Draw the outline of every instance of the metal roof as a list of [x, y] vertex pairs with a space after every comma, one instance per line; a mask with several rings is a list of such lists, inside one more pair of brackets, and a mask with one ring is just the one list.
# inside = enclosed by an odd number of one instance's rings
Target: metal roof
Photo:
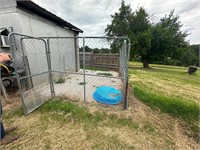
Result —
[[77, 33], [83, 33], [83, 31], [75, 26], [59, 17], [43, 8], [38, 5], [30, 0], [29, 1], [21, 0], [17, 0], [17, 6], [18, 8], [22, 8], [33, 12], [33, 13], [45, 18], [51, 21], [64, 28], [69, 28], [69, 30], [71, 30]]

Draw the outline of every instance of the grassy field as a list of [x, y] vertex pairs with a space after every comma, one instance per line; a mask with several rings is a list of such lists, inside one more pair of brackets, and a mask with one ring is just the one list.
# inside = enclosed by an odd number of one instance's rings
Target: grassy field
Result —
[[199, 88], [200, 70], [198, 70], [195, 74], [191, 75], [188, 75], [187, 70], [189, 68], [183, 67], [170, 66], [162, 65], [149, 65], [152, 67], [149, 69], [144, 69], [142, 68], [142, 64], [140, 63], [131, 62], [129, 72], [131, 80], [135, 85], [136, 87], [145, 89], [147, 91], [153, 93], [158, 93], [158, 94], [179, 99], [179, 98], [183, 100], [184, 101], [192, 101], [198, 103], [199, 101]]
[[130, 81], [135, 93], [136, 97], [152, 108], [158, 109], [162, 112], [170, 114], [170, 115], [178, 117], [189, 123], [193, 127], [194, 132], [198, 133], [198, 127], [196, 125], [199, 119], [199, 108], [200, 89], [199, 85], [200, 73], [199, 69], [195, 74], [191, 75], [188, 74], [187, 71], [188, 68], [184, 67], [171, 66], [163, 65], [156, 65], [154, 64], [150, 65], [150, 69], [146, 69], [142, 68], [142, 64], [137, 62], [130, 62], [129, 74], [130, 76]]

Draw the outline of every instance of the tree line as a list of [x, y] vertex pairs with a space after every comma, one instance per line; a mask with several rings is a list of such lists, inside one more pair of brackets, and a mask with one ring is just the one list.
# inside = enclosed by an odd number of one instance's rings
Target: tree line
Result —
[[199, 66], [199, 45], [190, 45], [186, 38], [189, 34], [186, 32], [181, 31], [182, 24], [179, 20], [179, 16], [175, 15], [173, 10], [167, 15], [166, 15], [157, 22], [151, 21], [152, 16], [147, 13], [145, 9], [141, 7], [135, 11], [132, 11], [130, 5], [126, 5], [124, 0], [121, 3], [121, 7], [119, 8], [119, 12], [117, 12], [113, 15], [111, 15], [112, 19], [111, 24], [108, 24], [105, 30], [106, 36], [126, 36], [130, 38], [131, 42], [130, 60], [142, 61], [144, 68], [148, 68], [150, 63], [166, 64], [171, 65], [178, 65], [187, 66], [194, 65]]

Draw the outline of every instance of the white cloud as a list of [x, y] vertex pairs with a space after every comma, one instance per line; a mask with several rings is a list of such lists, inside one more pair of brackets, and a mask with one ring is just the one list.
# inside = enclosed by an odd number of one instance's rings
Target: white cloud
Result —
[[[111, 15], [117, 12], [120, 6], [121, 0], [58, 0], [54, 1], [50, 0], [31, 0], [46, 9], [83, 30], [85, 32], [80, 36], [87, 36], [85, 35], [96, 36], [101, 36], [105, 35], [104, 31], [106, 27], [111, 21]], [[133, 11], [140, 7], [144, 7], [149, 14], [153, 14], [152, 21], [158, 21], [160, 18], [165, 16], [165, 14], [169, 14], [171, 10], [175, 9], [175, 14], [180, 16], [180, 20], [183, 25], [182, 30], [191, 33], [187, 38], [191, 44], [195, 44], [200, 43], [199, 35], [200, 35], [199, 27], [200, 25], [200, 4], [199, 0], [169, 0], [165, 1], [161, 0], [125, 0], [125, 4], [130, 4]]]

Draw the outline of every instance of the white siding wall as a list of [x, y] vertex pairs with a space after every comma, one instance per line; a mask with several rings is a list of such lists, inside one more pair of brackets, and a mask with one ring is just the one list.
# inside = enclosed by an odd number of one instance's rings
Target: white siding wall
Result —
[[[10, 0], [6, 2], [13, 3], [10, 5], [1, 5], [2, 1], [0, 0], [0, 28], [7, 27], [13, 27], [13, 31], [19, 33], [36, 37], [69, 37], [73, 37], [75, 33], [71, 31], [58, 26], [54, 23], [37, 15], [30, 13], [24, 11], [16, 8], [16, 4], [14, 1], [16, 0]], [[72, 71], [76, 70], [75, 56], [75, 52], [74, 39], [69, 40], [67, 39], [55, 39], [51, 41], [50, 42], [50, 46], [52, 62], [52, 66], [53, 70], [62, 71], [67, 68], [68, 69]], [[32, 45], [30, 45], [30, 41], [28, 42], [24, 41], [25, 43], [26, 50], [28, 55], [29, 63], [31, 63], [30, 67], [32, 75], [33, 74], [38, 73], [38, 67], [38, 63], [42, 61], [42, 60], [41, 56], [45, 57], [45, 52], [44, 45], [38, 46], [38, 42], [32, 42]], [[46, 65], [42, 65], [39, 69], [40, 70], [46, 70]], [[9, 52], [8, 49], [2, 50], [4, 49], [0, 49], [0, 51], [5, 51]], [[16, 50], [16, 54], [20, 51]], [[35, 54], [39, 51], [40, 54]], [[19, 66], [20, 68], [20, 63]]]
[[[0, 28], [5, 28], [14, 27], [14, 32], [22, 33], [21, 27], [18, 16], [18, 13], [14, 12], [10, 12], [8, 13], [0, 13]], [[0, 52], [4, 51], [5, 52], [9, 52], [9, 49], [7, 48], [4, 49], [0, 47]]]
[[42, 37], [46, 36], [50, 37], [61, 36], [74, 36], [74, 32], [71, 31], [58, 26], [58, 25], [46, 19], [34, 14], [29, 13], [19, 9], [17, 9], [17, 11], [19, 14], [19, 20], [21, 24], [22, 29], [22, 33], [25, 34], [37, 37]]
[[[64, 29], [51, 22], [36, 15], [31, 15], [25, 12], [20, 11], [19, 15], [22, 31], [23, 34], [30, 35], [36, 37], [73, 37], [74, 33], [70, 30]], [[64, 71], [65, 67], [66, 68], [72, 71], [75, 71], [75, 54], [74, 39], [51, 39], [49, 45], [50, 43], [50, 47], [52, 62], [52, 70], [60, 71]], [[44, 46], [41, 46], [40, 52], [45, 52]], [[30, 57], [36, 56], [31, 54], [33, 52], [30, 52]], [[27, 49], [27, 51], [32, 51], [34, 50]], [[32, 70], [32, 74], [36, 71]], [[39, 48], [38, 44], [37, 46], [36, 44], [37, 49]]]
[[[8, 13], [4, 14], [0, 14], [0, 27], [13, 27], [14, 32], [15, 32], [36, 37], [55, 37], [60, 36], [64, 37], [68, 36], [69, 37], [73, 37], [74, 33], [66, 29], [64, 29], [60, 27], [55, 24], [43, 19], [36, 16], [37, 17], [23, 14], [25, 13]], [[55, 62], [52, 67], [58, 71], [64, 71], [61, 68], [65, 67], [71, 70], [75, 70], [75, 58], [74, 39], [66, 40], [68, 39], [60, 39], [56, 40], [51, 40], [53, 41], [50, 45], [52, 56], [53, 61]], [[8, 52], [9, 52], [9, 49], [1, 49], [1, 51]], [[45, 54], [45, 50], [43, 46], [42, 45], [41, 50], [42, 52], [43, 50]], [[38, 46], [35, 47], [39, 48]], [[19, 67], [21, 67], [20, 64]], [[16, 53], [17, 55], [17, 50]], [[57, 64], [56, 66], [54, 65]]]
[[16, 7], [16, 0], [0, 0], [0, 13], [2, 13], [13, 12], [13, 8]]

